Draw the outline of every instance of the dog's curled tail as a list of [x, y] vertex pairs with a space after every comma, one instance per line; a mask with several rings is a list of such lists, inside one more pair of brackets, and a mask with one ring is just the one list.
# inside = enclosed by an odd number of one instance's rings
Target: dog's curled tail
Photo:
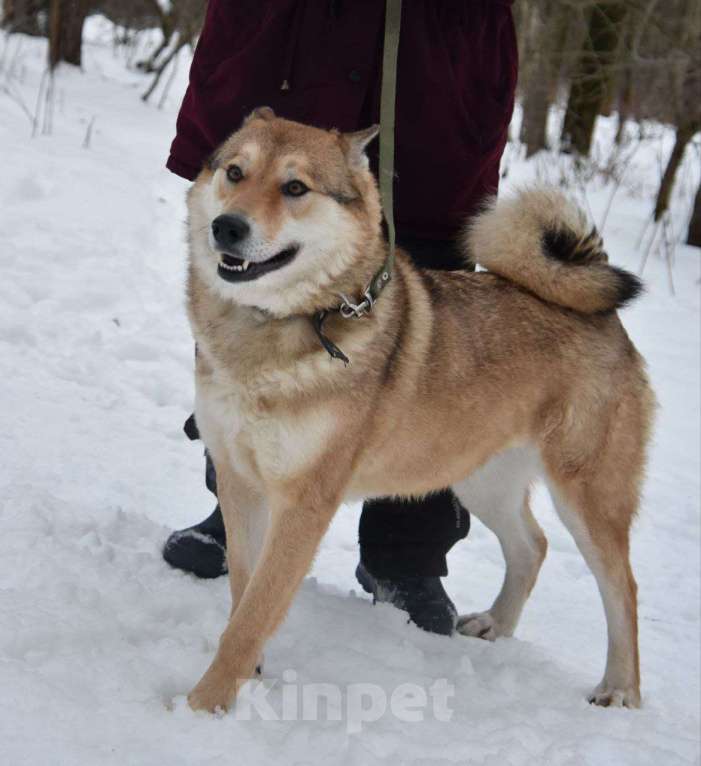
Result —
[[469, 258], [489, 270], [522, 286], [542, 299], [585, 314], [608, 312], [622, 307], [641, 292], [642, 284], [636, 276], [610, 264], [599, 233], [589, 225], [582, 210], [557, 189], [546, 187], [533, 187], [522, 190], [514, 197], [494, 201], [471, 221], [465, 232], [464, 242]]

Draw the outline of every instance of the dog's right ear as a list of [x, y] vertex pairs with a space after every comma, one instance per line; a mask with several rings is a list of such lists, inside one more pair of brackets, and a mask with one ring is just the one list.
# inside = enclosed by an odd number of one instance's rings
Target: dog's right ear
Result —
[[367, 146], [378, 134], [380, 129], [380, 125], [374, 125], [366, 129], [350, 133], [344, 133], [342, 136], [349, 166], [356, 167], [367, 168], [369, 163], [365, 150]]
[[253, 110], [244, 120], [244, 125], [255, 119], [261, 119], [265, 121], [272, 121], [276, 116], [272, 108], [264, 105]]

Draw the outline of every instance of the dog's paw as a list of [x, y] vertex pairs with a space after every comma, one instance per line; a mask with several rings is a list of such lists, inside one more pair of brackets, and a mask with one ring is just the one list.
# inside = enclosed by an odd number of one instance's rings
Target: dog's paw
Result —
[[472, 613], [458, 617], [456, 631], [462, 635], [481, 638], [487, 640], [493, 641], [498, 637], [503, 635], [493, 617], [489, 611], [478, 613]]
[[195, 687], [187, 697], [187, 701], [190, 708], [194, 711], [202, 711], [212, 713], [223, 713], [227, 711], [229, 702], [229, 694], [218, 694]]
[[616, 707], [639, 708], [641, 704], [641, 700], [639, 690], [632, 688], [621, 689], [612, 687], [604, 681], [597, 686], [587, 698], [589, 703], [604, 707]]
[[224, 712], [228, 709], [236, 694], [236, 685], [228, 674], [218, 673], [210, 668], [190, 693], [187, 698], [190, 708], [195, 711], [206, 711], [211, 713]]
[[227, 711], [236, 692], [231, 689], [230, 684], [215, 685], [210, 683], [204, 685], [201, 681], [190, 693], [187, 698], [188, 704], [193, 711], [205, 711], [213, 714], [218, 713], [223, 713]]

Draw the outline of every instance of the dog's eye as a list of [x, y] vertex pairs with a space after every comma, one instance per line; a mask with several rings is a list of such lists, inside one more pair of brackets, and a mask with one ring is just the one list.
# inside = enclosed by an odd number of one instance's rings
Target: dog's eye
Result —
[[283, 185], [282, 192], [287, 196], [298, 197], [303, 195], [309, 191], [309, 188], [302, 182], [296, 179], [290, 181]]
[[232, 165], [228, 167], [226, 174], [229, 181], [236, 183], [242, 180], [243, 176], [243, 172], [238, 165]]

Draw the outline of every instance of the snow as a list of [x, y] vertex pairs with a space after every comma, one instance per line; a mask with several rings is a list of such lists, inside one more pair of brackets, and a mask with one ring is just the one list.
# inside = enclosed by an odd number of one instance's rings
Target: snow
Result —
[[[0, 232], [0, 375], [2, 379], [2, 554], [0, 558], [0, 760], [7, 764], [217, 764], [226, 762], [312, 764], [483, 764], [487, 766], [699, 763], [699, 334], [699, 250], [677, 245], [673, 272], [675, 295], [670, 292], [666, 262], [653, 252], [645, 268], [648, 294], [622, 316], [631, 336], [648, 360], [660, 407], [644, 500], [633, 538], [633, 561], [639, 584], [641, 657], [644, 705], [640, 711], [592, 708], [584, 695], [601, 677], [605, 654], [605, 624], [593, 578], [540, 488], [534, 506], [550, 542], [549, 554], [515, 637], [491, 643], [460, 637], [449, 639], [422, 633], [390, 606], [373, 606], [354, 580], [358, 508], [341, 508], [288, 618], [266, 650], [267, 703], [278, 721], [237, 710], [219, 718], [190, 712], [183, 697], [206, 668], [228, 614], [227, 581], [201, 581], [168, 568], [159, 553], [168, 531], [200, 520], [213, 506], [204, 486], [201, 446], [188, 442], [180, 428], [193, 405], [192, 346], [184, 310], [184, 183], [163, 168], [187, 74], [182, 61], [162, 111], [139, 100], [148, 79], [124, 67], [125, 52], [112, 50], [109, 24], [92, 19], [83, 72], [68, 68], [58, 72], [52, 134], [31, 137], [31, 124], [16, 97], [34, 110], [44, 64], [43, 42], [17, 36], [2, 39], [0, 54]], [[612, 198], [603, 234], [613, 262], [638, 271], [644, 247], [636, 244], [651, 209], [651, 195], [672, 136], [670, 129], [651, 125], [628, 163], [622, 184], [575, 172], [570, 162], [550, 155], [525, 162], [515, 144], [506, 152], [504, 189], [535, 176], [567, 181], [600, 223]], [[502, 580], [502, 557], [495, 538], [475, 521], [470, 537], [451, 552], [447, 589], [463, 613], [488, 607]], [[683, 231], [699, 169], [692, 149], [673, 200], [672, 229]], [[294, 701], [315, 684], [332, 684], [336, 695], [315, 721], [294, 714]], [[430, 693], [442, 679], [453, 687], [450, 720], [444, 720]], [[602, 157], [609, 156], [614, 121], [602, 120], [597, 135]], [[89, 147], [82, 146], [94, 118]]]

